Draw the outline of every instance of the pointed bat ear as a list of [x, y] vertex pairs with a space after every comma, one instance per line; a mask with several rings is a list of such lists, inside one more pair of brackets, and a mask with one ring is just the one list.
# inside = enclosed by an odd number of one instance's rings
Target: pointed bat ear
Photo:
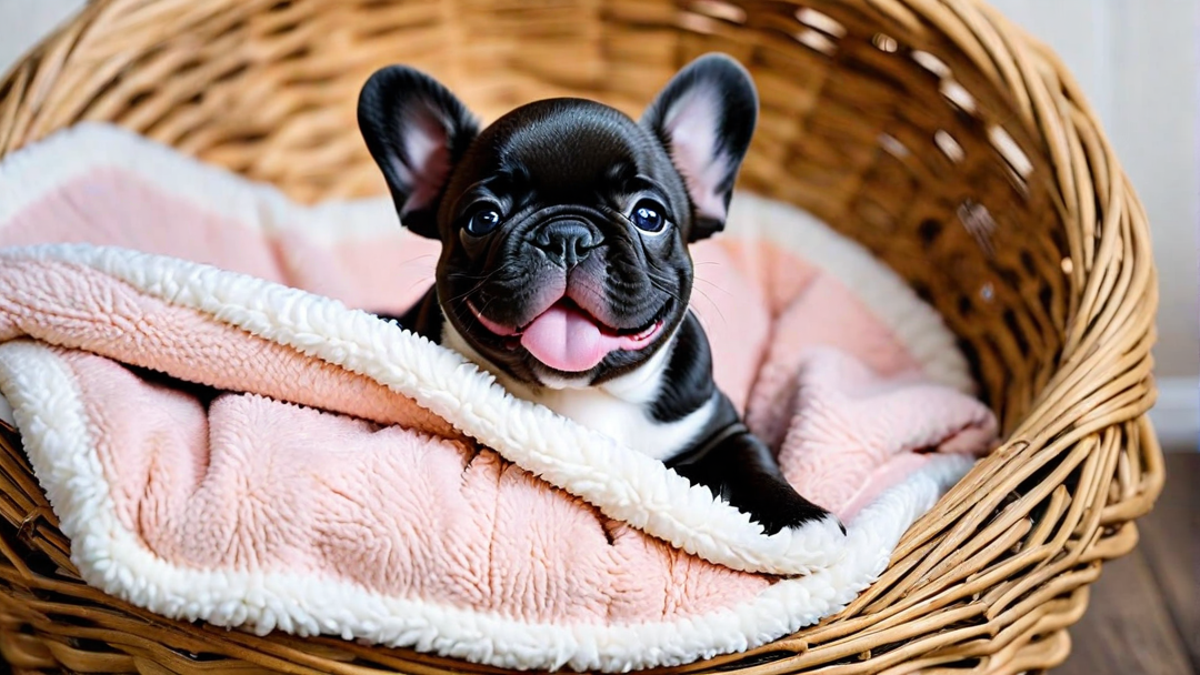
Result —
[[655, 135], [667, 150], [675, 167], [684, 179], [693, 208], [694, 220], [688, 241], [703, 239], [723, 229], [736, 176], [749, 146], [757, 120], [758, 102], [756, 91], [749, 73], [733, 59], [722, 54], [708, 54], [693, 61], [671, 80], [643, 115], [640, 123]]
[[479, 132], [478, 123], [468, 110], [445, 86], [426, 74], [405, 66], [388, 66], [374, 73], [365, 84], [358, 101], [358, 123], [369, 151], [382, 170], [402, 224], [418, 235], [438, 239], [437, 211], [452, 170]]

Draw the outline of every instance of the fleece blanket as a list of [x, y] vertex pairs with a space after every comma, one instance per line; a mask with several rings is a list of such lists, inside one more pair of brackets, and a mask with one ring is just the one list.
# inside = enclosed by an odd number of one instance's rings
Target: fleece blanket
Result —
[[746, 194], [735, 196], [729, 233], [693, 247], [698, 279], [693, 306], [713, 341], [717, 381], [746, 415], [749, 426], [776, 449], [787, 477], [807, 496], [833, 510], [848, 526], [844, 535], [831, 520], [768, 536], [746, 516], [652, 460], [536, 405], [516, 399], [465, 359], [362, 310], [402, 311], [430, 285], [438, 246], [402, 231], [386, 199], [299, 207], [278, 193], [113, 128], [85, 124], [12, 155], [0, 163], [0, 396], [72, 546], [72, 558], [88, 584], [162, 615], [266, 633], [329, 634], [513, 668], [624, 670], [678, 664], [762, 645], [840, 610], [879, 575], [903, 532], [991, 446], [997, 429], [991, 413], [972, 397], [967, 367], [938, 316], [868, 252], [793, 208]]

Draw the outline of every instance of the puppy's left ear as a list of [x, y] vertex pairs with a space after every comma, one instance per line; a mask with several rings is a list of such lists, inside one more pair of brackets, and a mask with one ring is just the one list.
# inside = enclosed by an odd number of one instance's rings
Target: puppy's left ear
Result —
[[357, 113], [360, 129], [369, 151], [382, 170], [402, 223], [417, 235], [438, 239], [437, 212], [452, 170], [479, 132], [478, 123], [464, 105], [443, 85], [428, 75], [407, 66], [390, 66], [377, 71], [369, 78], [360, 94]]
[[640, 123], [652, 132], [666, 148], [675, 167], [684, 179], [694, 211], [693, 226], [688, 236], [690, 242], [703, 239], [723, 229], [736, 176], [750, 143], [757, 120], [758, 100], [752, 78], [742, 66], [726, 55], [713, 53], [697, 58], [673, 78], [643, 115]]

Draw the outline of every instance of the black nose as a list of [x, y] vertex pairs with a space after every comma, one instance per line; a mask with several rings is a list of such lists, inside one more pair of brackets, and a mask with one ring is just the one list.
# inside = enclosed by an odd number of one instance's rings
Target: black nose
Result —
[[534, 244], [546, 253], [551, 260], [569, 269], [586, 259], [592, 249], [599, 245], [600, 236], [586, 223], [575, 220], [565, 220], [550, 223], [540, 229], [534, 239]]

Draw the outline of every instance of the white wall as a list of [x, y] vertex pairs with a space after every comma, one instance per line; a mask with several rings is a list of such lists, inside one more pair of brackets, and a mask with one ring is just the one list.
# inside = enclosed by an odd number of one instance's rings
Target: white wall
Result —
[[[1164, 440], [1194, 443], [1200, 430], [1200, 270], [1197, 259], [1197, 227], [1200, 222], [1200, 151], [1197, 129], [1200, 76], [1200, 3], [1196, 0], [991, 0], [1002, 12], [1052, 46], [1063, 58], [1086, 91], [1148, 211], [1161, 279], [1160, 341], [1155, 351], [1162, 394], [1157, 416]], [[0, 0], [0, 70], [4, 70], [57, 23], [85, 4], [83, 0]]]
[[62, 21], [76, 12], [86, 4], [86, 0], [0, 0], [0, 72], [5, 72], [24, 53], [38, 42], [51, 30]]

